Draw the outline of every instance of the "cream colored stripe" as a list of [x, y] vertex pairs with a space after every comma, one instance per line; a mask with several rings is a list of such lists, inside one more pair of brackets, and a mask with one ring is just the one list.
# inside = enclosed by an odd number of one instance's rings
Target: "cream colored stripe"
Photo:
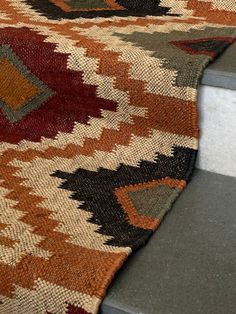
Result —
[[41, 236], [34, 234], [33, 227], [21, 221], [25, 214], [23, 212], [16, 209], [17, 202], [8, 199], [6, 195], [11, 192], [6, 189], [0, 186], [0, 223], [6, 224], [6, 227], [0, 231], [0, 235], [13, 240], [17, 241], [13, 247], [8, 247], [0, 244], [0, 262], [10, 265], [16, 265], [25, 254], [31, 254], [43, 258], [47, 258], [51, 256], [51, 253], [42, 249], [38, 245], [44, 238]]
[[61, 169], [68, 172], [72, 172], [79, 167], [93, 171], [96, 171], [100, 166], [109, 169], [114, 170], [122, 163], [136, 167], [141, 160], [145, 160], [154, 161], [155, 157], [157, 153], [163, 154], [167, 156], [173, 156], [173, 147], [176, 145], [193, 149], [197, 149], [198, 143], [198, 139], [189, 137], [177, 135], [171, 133], [153, 130], [149, 138], [134, 136], [133, 137], [129, 146], [119, 145], [111, 152], [100, 151], [96, 151], [93, 156], [85, 156], [81, 155], [76, 157], [68, 163], [66, 163], [64, 158], [55, 157], [54, 159], [57, 165], [61, 165]]
[[5, 20], [9, 21], [10, 20], [12, 19], [10, 18], [8, 13], [4, 12], [1, 12], [0, 10], [0, 21]]
[[175, 14], [180, 14], [185, 17], [191, 17], [193, 14], [193, 10], [191, 10], [187, 9], [187, 4], [189, 0], [177, 0], [179, 1], [173, 0], [161, 0], [160, 5], [170, 8], [169, 14], [170, 13]]
[[[43, 164], [43, 160], [48, 163], [52, 162], [56, 162], [56, 169], [60, 169], [68, 172], [72, 172], [78, 168], [83, 168], [88, 170], [95, 171], [100, 167], [103, 167], [109, 169], [114, 170], [122, 163], [133, 166], [137, 166], [140, 160], [145, 160], [154, 161], [155, 157], [157, 153], [163, 154], [170, 157], [173, 156], [173, 147], [177, 146], [194, 149], [195, 151], [198, 147], [198, 139], [191, 137], [169, 133], [157, 130], [152, 130], [150, 136], [148, 137], [133, 136], [129, 145], [130, 146], [121, 145], [117, 145], [115, 149], [111, 152], [101, 151], [96, 151], [93, 156], [89, 156], [79, 155], [72, 159], [58, 157], [54, 157], [51, 161], [48, 160], [37, 158], [37, 164], [39, 159]], [[15, 166], [22, 166], [21, 161], [14, 160], [16, 161], [10, 163]], [[29, 168], [36, 161], [33, 161], [28, 164]]]
[[61, 286], [50, 283], [39, 278], [36, 279], [32, 290], [21, 287], [16, 285], [13, 297], [9, 298], [5, 296], [0, 296], [1, 301], [0, 306], [0, 313], [11, 314], [9, 313], [26, 314], [52, 313], [59, 314], [66, 314], [67, 312], [68, 303], [82, 307], [85, 310], [89, 313], [96, 313], [100, 304], [101, 300], [96, 297], [74, 291], [69, 290]]
[[234, 0], [198, 0], [201, 2], [207, 2], [212, 3], [212, 7], [215, 9], [224, 10], [234, 12], [236, 12], [236, 1]]

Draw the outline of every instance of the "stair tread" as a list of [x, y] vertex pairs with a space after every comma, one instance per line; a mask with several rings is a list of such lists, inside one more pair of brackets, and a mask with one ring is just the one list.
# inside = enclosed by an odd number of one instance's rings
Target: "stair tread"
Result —
[[201, 83], [204, 85], [236, 90], [236, 57], [235, 59], [236, 51], [236, 43], [235, 41], [229, 48], [228, 47], [224, 53], [207, 67], [204, 72]]
[[236, 228], [236, 218], [235, 214], [236, 204], [236, 178], [221, 175], [200, 170], [196, 170], [192, 180], [175, 204], [173, 209], [167, 216], [158, 230], [153, 236], [145, 247], [139, 250], [130, 257], [125, 266], [118, 274], [105, 299], [102, 306], [101, 314], [184, 314], [195, 313], [234, 314], [236, 306], [236, 269], [235, 265], [236, 255]]

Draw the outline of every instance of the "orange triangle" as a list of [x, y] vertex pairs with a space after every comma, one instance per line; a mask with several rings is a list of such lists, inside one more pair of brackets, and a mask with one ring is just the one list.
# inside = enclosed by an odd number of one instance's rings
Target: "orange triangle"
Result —
[[115, 190], [115, 194], [118, 200], [129, 219], [129, 222], [133, 225], [140, 228], [147, 229], [156, 230], [159, 224], [160, 224], [160, 220], [152, 217], [145, 216], [140, 214], [134, 206], [127, 193], [151, 188], [162, 185], [166, 185], [170, 187], [183, 189], [186, 185], [186, 182], [183, 180], [176, 180], [168, 177], [163, 179], [150, 181], [151, 182], [139, 183], [139, 184], [122, 187]]

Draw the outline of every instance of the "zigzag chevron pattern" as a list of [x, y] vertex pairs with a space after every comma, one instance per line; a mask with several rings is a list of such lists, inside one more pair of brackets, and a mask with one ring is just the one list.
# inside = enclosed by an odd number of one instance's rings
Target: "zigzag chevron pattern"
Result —
[[0, 0], [0, 283], [0, 314], [96, 314], [112, 279], [131, 253], [147, 242], [190, 179], [193, 171], [198, 147], [198, 112], [196, 104], [197, 87], [203, 68], [236, 39], [236, 8], [234, 0], [149, 0], [96, 0], [90, 1], [60, 0]]

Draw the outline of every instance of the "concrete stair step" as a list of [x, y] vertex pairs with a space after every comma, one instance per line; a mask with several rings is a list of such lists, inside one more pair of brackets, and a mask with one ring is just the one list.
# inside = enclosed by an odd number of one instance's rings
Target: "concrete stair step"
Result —
[[200, 170], [196, 170], [192, 180], [175, 204], [173, 209], [167, 216], [156, 233], [152, 237], [147, 245], [130, 257], [125, 266], [117, 275], [102, 306], [101, 314], [200, 314], [204, 313], [225, 314], [235, 314], [236, 304], [236, 249], [236, 217], [235, 213], [236, 205], [236, 178], [221, 175]]
[[202, 78], [202, 85], [200, 88], [198, 100], [199, 108], [201, 136], [200, 139], [200, 147], [197, 164], [198, 168], [214, 172], [236, 177], [236, 57], [236, 42], [222, 54], [223, 55], [207, 67]]
[[236, 61], [235, 57], [236, 53], [236, 42], [229, 47], [228, 47], [224, 53], [210, 64], [208, 66], [205, 70], [202, 78], [201, 83], [204, 85], [215, 87], [225, 88], [227, 89], [236, 90]]
[[200, 141], [200, 146], [197, 163], [198, 168], [222, 174], [236, 177], [236, 91], [232, 90], [207, 86], [201, 86], [199, 94], [199, 102], [200, 128], [201, 132]]

